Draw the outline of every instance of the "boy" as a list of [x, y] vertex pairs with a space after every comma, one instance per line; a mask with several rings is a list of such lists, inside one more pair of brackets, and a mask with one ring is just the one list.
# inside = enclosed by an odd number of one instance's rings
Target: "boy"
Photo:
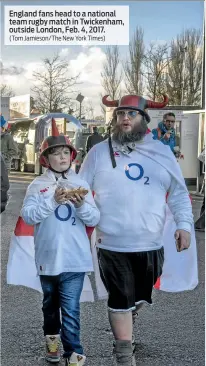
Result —
[[[55, 363], [60, 361], [59, 345], [60, 341], [60, 328], [61, 330], [61, 338], [64, 350], [65, 366], [83, 366], [85, 359], [80, 341], [80, 296], [82, 291], [85, 273], [93, 270], [92, 258], [89, 240], [86, 233], [85, 225], [93, 227], [99, 222], [100, 214], [94, 202], [92, 194], [87, 183], [74, 173], [70, 168], [72, 162], [76, 156], [76, 151], [66, 136], [59, 135], [54, 119], [52, 121], [52, 136], [46, 138], [41, 147], [40, 164], [49, 169], [41, 176], [36, 178], [28, 188], [21, 213], [25, 222], [30, 225], [34, 225], [35, 261], [43, 292], [43, 306], [44, 324], [43, 328], [46, 339], [47, 361]], [[73, 189], [83, 187], [89, 194], [77, 193], [68, 199], [68, 189]], [[62, 326], [60, 320], [60, 308], [62, 317]]]

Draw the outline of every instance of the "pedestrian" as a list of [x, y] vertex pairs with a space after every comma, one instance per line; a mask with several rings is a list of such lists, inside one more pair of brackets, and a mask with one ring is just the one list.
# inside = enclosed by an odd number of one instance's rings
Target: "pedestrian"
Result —
[[171, 112], [166, 112], [163, 117], [163, 121], [158, 124], [158, 127], [152, 130], [153, 135], [153, 139], [161, 141], [164, 144], [169, 146], [174, 154], [178, 157], [180, 153], [176, 148], [176, 137], [174, 125], [175, 125], [175, 114]]
[[[89, 240], [86, 231], [85, 225], [94, 227], [98, 223], [100, 216], [88, 184], [70, 169], [72, 162], [75, 158], [77, 153], [67, 137], [59, 134], [54, 120], [52, 120], [52, 136], [46, 138], [42, 143], [40, 157], [40, 164], [49, 169], [41, 176], [36, 178], [28, 188], [21, 212], [22, 217], [26, 224], [34, 226], [35, 261], [43, 292], [43, 311], [44, 321], [43, 328], [46, 341], [46, 360], [54, 363], [60, 361], [59, 345], [61, 332], [61, 339], [64, 350], [65, 366], [82, 366], [86, 359], [80, 340], [80, 297], [86, 272], [93, 271], [93, 266]], [[72, 193], [71, 189], [82, 187], [79, 193]], [[60, 320], [60, 309], [61, 310], [62, 324]]]
[[11, 164], [12, 158], [18, 154], [18, 150], [13, 138], [10, 133], [6, 131], [6, 123], [7, 123], [2, 114], [1, 117], [1, 152], [5, 162], [8, 172], [8, 174], [11, 168]]
[[104, 139], [102, 135], [98, 133], [98, 130], [96, 126], [94, 127], [93, 128], [93, 134], [88, 137], [86, 144], [86, 152], [88, 153], [91, 148], [98, 143], [104, 140]]
[[[205, 192], [204, 194], [203, 202], [202, 204], [200, 212], [200, 216], [196, 222], [195, 223], [195, 230], [198, 231], [204, 232], [205, 230]], [[205, 147], [199, 156], [198, 155], [198, 159], [201, 163], [205, 164]], [[204, 179], [205, 181], [205, 176]]]
[[8, 173], [3, 157], [1, 153], [1, 213], [5, 211], [9, 196], [8, 197], [9, 184]]
[[110, 135], [110, 126], [111, 125], [107, 126], [106, 130], [103, 136], [104, 140], [108, 139]]
[[178, 164], [172, 151], [159, 141], [153, 139], [153, 134], [148, 131], [147, 124], [151, 120], [145, 108], [162, 108], [168, 103], [168, 98], [164, 96], [164, 102], [160, 103], [148, 101], [141, 97], [134, 95], [126, 95], [119, 101], [108, 101], [107, 96], [103, 97], [103, 104], [110, 107], [115, 107], [112, 125], [112, 135], [106, 140], [93, 147], [85, 159], [80, 171], [80, 176], [88, 182], [91, 188], [95, 193], [95, 201], [100, 211], [100, 220], [96, 229], [96, 245], [98, 249], [98, 258], [101, 278], [108, 292], [108, 314], [110, 323], [115, 340], [114, 347], [114, 354], [118, 366], [128, 366], [135, 365], [134, 350], [133, 321], [132, 312], [136, 313], [144, 303], [152, 304], [152, 289], [157, 280], [161, 276], [164, 259], [164, 250], [162, 244], [162, 235], [165, 221], [166, 197], [169, 208], [174, 216], [177, 227], [175, 235], [178, 252], [190, 247], [190, 234], [193, 222], [192, 208], [185, 182]]

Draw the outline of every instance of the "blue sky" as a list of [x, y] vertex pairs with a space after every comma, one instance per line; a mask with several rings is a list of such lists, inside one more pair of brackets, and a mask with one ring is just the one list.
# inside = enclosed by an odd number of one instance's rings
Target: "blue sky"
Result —
[[[141, 26], [144, 30], [144, 39], [146, 45], [153, 41], [169, 41], [184, 29], [192, 27], [202, 29], [203, 25], [203, 21], [204, 1], [198, 1], [120, 1], [116, 2], [112, 1], [80, 1], [37, 1], [16, 1], [3, 1], [1, 14], [2, 18], [2, 28], [3, 26], [3, 6], [6, 5], [94, 5], [129, 5], [130, 11], [130, 38], [137, 26]], [[68, 63], [72, 58], [74, 66], [75, 60], [78, 61], [84, 60], [83, 64], [86, 64], [86, 57], [88, 57], [89, 62], [94, 64], [94, 67], [100, 68], [100, 62], [96, 65], [94, 53], [96, 53], [98, 60], [103, 60], [103, 55], [104, 47], [97, 46], [92, 49], [79, 46], [70, 46], [69, 48], [65, 46], [4, 46], [2, 41], [2, 59], [4, 63], [11, 66], [13, 64], [26, 67], [26, 63], [31, 66], [38, 62], [46, 56], [52, 56], [56, 51], [60, 52], [68, 58]], [[28, 92], [28, 84], [24, 86], [20, 86], [15, 84], [18, 79], [8, 77], [7, 82], [12, 82], [18, 93]], [[121, 46], [120, 51], [123, 58], [128, 52], [128, 46]], [[91, 92], [89, 97], [97, 93], [97, 83]], [[86, 77], [84, 81], [91, 83], [90, 77]], [[96, 70], [96, 79], [100, 74], [100, 69], [98, 74]], [[94, 68], [90, 63], [89, 71]]]

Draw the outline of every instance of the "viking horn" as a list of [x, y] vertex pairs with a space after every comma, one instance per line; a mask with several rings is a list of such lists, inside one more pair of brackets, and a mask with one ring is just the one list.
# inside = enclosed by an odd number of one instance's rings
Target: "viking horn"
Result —
[[146, 101], [147, 103], [146, 107], [149, 108], [163, 108], [168, 104], [169, 100], [168, 96], [167, 95], [163, 95], [164, 99], [164, 101], [162, 102], [157, 102], [148, 100]]
[[56, 127], [56, 122], [54, 118], [52, 118], [52, 136], [55, 137], [59, 136], [59, 132], [57, 126]]
[[118, 100], [113, 100], [111, 101], [107, 100], [107, 99], [109, 95], [105, 95], [102, 99], [102, 103], [106, 106], [111, 107], [117, 107], [119, 102]]

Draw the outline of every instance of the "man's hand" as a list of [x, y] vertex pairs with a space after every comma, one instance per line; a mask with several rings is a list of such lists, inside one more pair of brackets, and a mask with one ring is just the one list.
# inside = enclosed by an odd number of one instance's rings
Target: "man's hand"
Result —
[[64, 204], [67, 200], [65, 194], [65, 189], [63, 188], [56, 188], [54, 196], [55, 201], [59, 204]]
[[180, 252], [184, 250], [189, 248], [191, 240], [191, 234], [188, 232], [184, 230], [176, 230], [175, 234], [176, 244], [177, 251]]
[[84, 203], [85, 196], [82, 194], [78, 194], [76, 193], [73, 197], [69, 199], [74, 205], [77, 208], [81, 207]]
[[180, 158], [181, 154], [181, 152], [179, 151], [175, 152], [177, 151], [174, 152], [176, 158]]

